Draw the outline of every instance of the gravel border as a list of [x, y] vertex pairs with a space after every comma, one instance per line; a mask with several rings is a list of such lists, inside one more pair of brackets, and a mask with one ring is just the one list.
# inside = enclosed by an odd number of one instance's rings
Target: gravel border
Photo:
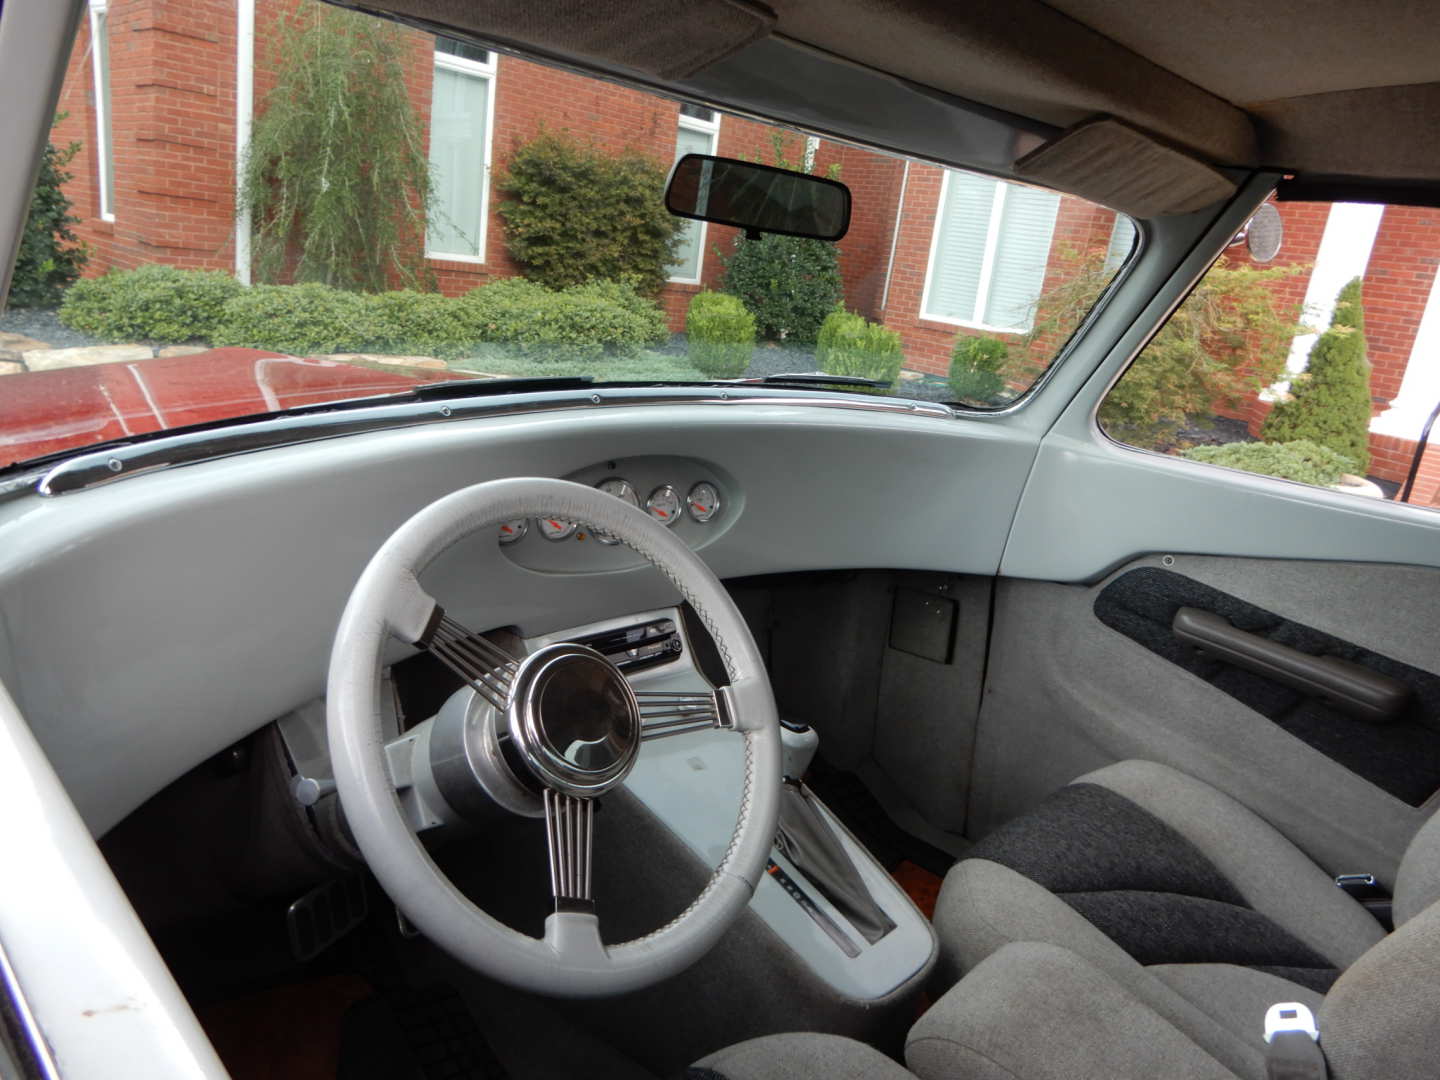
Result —
[[45, 342], [54, 348], [86, 347], [113, 344], [131, 344], [134, 342], [105, 338], [97, 338], [66, 327], [59, 321], [55, 311], [50, 309], [10, 309], [0, 315], [0, 332], [14, 333]]

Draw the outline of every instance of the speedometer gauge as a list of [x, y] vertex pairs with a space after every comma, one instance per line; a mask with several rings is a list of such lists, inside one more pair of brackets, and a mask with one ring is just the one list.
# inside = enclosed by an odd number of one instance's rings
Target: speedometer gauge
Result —
[[503, 544], [511, 544], [517, 542], [525, 536], [528, 530], [528, 523], [526, 519], [516, 519], [500, 523], [498, 528], [499, 542]]
[[708, 523], [719, 513], [721, 503], [718, 491], [713, 484], [706, 482], [699, 482], [692, 487], [687, 496], [687, 508], [691, 518], [698, 523]]
[[673, 526], [681, 516], [682, 510], [680, 498], [675, 489], [669, 485], [664, 485], [653, 490], [645, 503], [645, 510], [655, 520], [667, 526]]
[[[638, 494], [630, 482], [620, 477], [610, 477], [596, 485], [599, 490], [616, 497], [639, 510], [640, 504]], [[613, 545], [618, 543], [618, 539], [597, 530], [594, 535], [602, 544]]]
[[576, 532], [577, 522], [541, 516], [536, 520], [541, 533], [547, 540], [556, 541], [566, 540]]

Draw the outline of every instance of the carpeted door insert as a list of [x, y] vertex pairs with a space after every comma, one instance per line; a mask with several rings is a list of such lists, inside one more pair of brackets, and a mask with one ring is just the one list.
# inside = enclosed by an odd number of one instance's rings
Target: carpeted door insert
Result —
[[[1235, 698], [1315, 749], [1394, 796], [1418, 807], [1440, 786], [1440, 677], [1277, 615], [1177, 573], [1146, 566], [1121, 575], [1104, 588], [1095, 599], [1094, 612], [1104, 624]], [[1222, 615], [1237, 628], [1316, 656], [1332, 656], [1366, 667], [1411, 686], [1413, 693], [1408, 711], [1389, 724], [1376, 724], [1354, 719], [1317, 699], [1217, 659], [1177, 640], [1170, 628], [1179, 607], [1192, 607]]]
[[992, 832], [967, 853], [967, 859], [985, 859], [1007, 866], [1054, 893], [1142, 964], [1229, 963], [1272, 972], [1324, 993], [1340, 973], [1332, 963], [1246, 903], [1240, 892], [1191, 841], [1140, 807], [1099, 784], [1078, 783], [1060, 789], [1032, 811]]

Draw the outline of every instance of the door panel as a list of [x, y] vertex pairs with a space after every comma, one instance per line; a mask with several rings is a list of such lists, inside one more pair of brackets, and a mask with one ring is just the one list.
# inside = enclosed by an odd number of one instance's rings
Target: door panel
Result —
[[[1417, 685], [1415, 710], [1402, 721], [1411, 727], [1383, 733], [1382, 740], [1413, 739], [1417, 756], [1434, 743], [1436, 714], [1427, 704], [1440, 668], [1433, 645], [1440, 630], [1440, 572], [1416, 567], [1169, 555], [1138, 559], [1090, 586], [1002, 579], [997, 592], [991, 667], [979, 723], [969, 832], [981, 835], [1087, 769], [1132, 756], [1161, 761], [1216, 785], [1261, 814], [1331, 872], [1372, 872], [1388, 884], [1413, 831], [1440, 803], [1433, 794], [1412, 805], [1340, 761], [1312, 745], [1231, 692], [1238, 677], [1190, 660], [1117, 601], [1117, 587], [1138, 570], [1186, 579], [1193, 599], [1232, 598], [1233, 611], [1260, 610], [1272, 616], [1272, 633], [1299, 626], [1313, 632], [1308, 644], [1336, 639], [1362, 660], [1377, 656], [1410, 673]], [[1376, 737], [1360, 720], [1316, 718], [1307, 705], [1312, 723], [1343, 723], [1355, 739]], [[1299, 706], [1272, 703], [1270, 711], [1287, 717]], [[1148, 635], [1165, 646], [1159, 651], [1136, 639]], [[1416, 799], [1423, 779], [1405, 792]]]

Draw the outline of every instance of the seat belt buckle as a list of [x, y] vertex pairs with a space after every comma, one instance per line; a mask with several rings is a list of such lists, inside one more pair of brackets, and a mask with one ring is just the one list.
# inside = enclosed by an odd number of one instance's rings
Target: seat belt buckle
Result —
[[1314, 1042], [1319, 1042], [1319, 1032], [1314, 1015], [1308, 1006], [1298, 1002], [1282, 1002], [1270, 1006], [1266, 1013], [1264, 1021], [1264, 1039], [1267, 1044], [1271, 1044], [1276, 1036], [1285, 1033], [1304, 1033]]
[[1319, 1033], [1314, 1014], [1306, 1005], [1298, 1002], [1282, 1002], [1270, 1006], [1265, 1015], [1264, 1034], [1266, 1045], [1265, 1064], [1267, 1080], [1327, 1080], [1328, 1072], [1324, 1056], [1319, 1045]]
[[1388, 931], [1393, 930], [1392, 896], [1377, 881], [1374, 875], [1369, 873], [1339, 874], [1334, 878], [1336, 886], [1352, 899], [1361, 904]]

